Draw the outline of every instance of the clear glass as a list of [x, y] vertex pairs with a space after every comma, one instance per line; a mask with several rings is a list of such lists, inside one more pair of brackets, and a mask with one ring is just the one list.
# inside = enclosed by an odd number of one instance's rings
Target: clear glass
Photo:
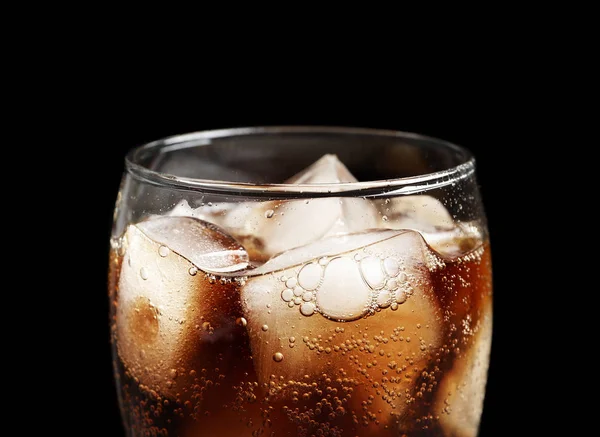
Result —
[[463, 148], [438, 139], [403, 132], [331, 127], [259, 127], [199, 132], [162, 139], [132, 150], [126, 158], [126, 169], [116, 203], [110, 253], [109, 294], [114, 367], [124, 427], [128, 436], [344, 436], [477, 436], [485, 391], [492, 334], [492, 273], [489, 237], [472, 154]]

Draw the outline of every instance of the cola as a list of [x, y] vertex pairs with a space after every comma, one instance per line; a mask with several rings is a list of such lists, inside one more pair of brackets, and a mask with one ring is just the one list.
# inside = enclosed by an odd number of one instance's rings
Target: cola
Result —
[[[476, 436], [483, 403], [491, 342], [492, 312], [492, 284], [490, 243], [480, 223], [456, 222], [439, 201], [429, 195], [417, 194], [378, 199], [329, 197], [320, 199], [237, 203], [192, 207], [184, 201], [165, 214], [144, 217], [113, 239], [110, 257], [109, 288], [114, 365], [123, 422], [128, 436], [338, 436]], [[326, 157], [286, 182], [355, 182], [353, 176], [335, 158]]]

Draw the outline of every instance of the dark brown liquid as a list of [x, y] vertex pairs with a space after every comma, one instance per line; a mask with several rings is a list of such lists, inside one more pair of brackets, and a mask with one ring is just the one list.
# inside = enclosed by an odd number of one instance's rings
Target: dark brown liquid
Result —
[[[128, 252], [115, 250], [111, 253], [110, 290], [114, 361], [124, 424], [129, 436], [209, 437], [248, 436], [472, 436], [476, 434], [485, 385], [492, 319], [491, 263], [489, 245], [470, 246], [459, 256], [444, 259], [440, 266], [428, 273], [433, 298], [420, 302], [410, 298], [395, 311], [386, 308], [367, 317], [342, 323], [326, 320], [319, 331], [302, 327], [303, 316], [298, 316], [293, 337], [278, 338], [271, 325], [266, 331], [288, 347], [281, 349], [282, 363], [278, 368], [276, 355], [253, 356], [252, 348], [261, 332], [246, 321], [248, 315], [240, 299], [240, 284], [232, 280], [222, 281], [198, 271], [194, 278], [204, 289], [202, 308], [191, 307], [182, 323], [182, 330], [161, 332], [159, 318], [164, 316], [150, 298], [143, 297], [119, 309], [119, 276]], [[161, 354], [161, 342], [172, 332], [181, 333], [184, 343], [169, 347], [174, 358], [165, 361], [155, 358]], [[269, 369], [283, 369], [268, 375], [256, 366], [267, 361]], [[292, 353], [301, 355], [304, 361], [294, 368]], [[426, 314], [419, 311], [425, 303], [429, 309]], [[119, 332], [127, 332], [128, 339], [121, 338]]]

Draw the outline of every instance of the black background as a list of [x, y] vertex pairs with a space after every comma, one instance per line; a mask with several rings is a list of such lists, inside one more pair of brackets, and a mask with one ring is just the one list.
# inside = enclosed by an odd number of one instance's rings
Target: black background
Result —
[[476, 157], [478, 179], [489, 223], [494, 271], [495, 313], [491, 363], [480, 436], [510, 435], [515, 425], [506, 415], [514, 418], [522, 416], [528, 398], [515, 393], [516, 379], [522, 372], [522, 362], [517, 359], [514, 339], [518, 334], [515, 322], [526, 310], [514, 304], [510, 292], [515, 286], [513, 255], [521, 243], [519, 215], [511, 213], [524, 207], [524, 199], [517, 195], [517, 179], [527, 164], [524, 160], [537, 152], [532, 145], [515, 141], [523, 122], [523, 113], [504, 89], [451, 87], [445, 92], [424, 94], [419, 90], [411, 94], [401, 89], [354, 94], [351, 88], [338, 94], [293, 92], [274, 89], [267, 96], [262, 89], [221, 94], [219, 89], [208, 92], [177, 91], [155, 94], [150, 86], [148, 91], [129, 96], [126, 85], [115, 91], [99, 92], [81, 108], [81, 142], [76, 150], [76, 169], [88, 182], [83, 188], [90, 203], [79, 210], [79, 222], [86, 234], [85, 240], [75, 238], [87, 255], [80, 261], [86, 272], [85, 304], [88, 309], [81, 318], [88, 341], [78, 351], [80, 363], [91, 364], [83, 372], [86, 390], [96, 394], [94, 407], [84, 402], [80, 414], [104, 436], [122, 437], [116, 392], [113, 382], [108, 327], [108, 304], [106, 284], [108, 245], [114, 202], [123, 169], [124, 154], [134, 146], [170, 135], [207, 129], [268, 125], [321, 125], [366, 127], [410, 131], [438, 137], [468, 147]]

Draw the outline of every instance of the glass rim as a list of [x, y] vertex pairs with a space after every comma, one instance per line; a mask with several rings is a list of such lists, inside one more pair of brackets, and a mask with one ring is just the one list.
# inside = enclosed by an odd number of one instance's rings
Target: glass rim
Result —
[[[356, 127], [330, 126], [318, 126], [268, 126], [240, 127], [199, 131], [169, 136], [135, 147], [126, 154], [125, 160], [126, 171], [135, 178], [155, 186], [190, 191], [246, 196], [277, 198], [288, 198], [292, 196], [299, 198], [353, 196], [369, 196], [401, 194], [412, 194], [428, 191], [445, 186], [472, 175], [475, 170], [475, 158], [469, 149], [436, 137], [406, 131]], [[201, 147], [211, 143], [189, 144], [193, 141], [261, 134], [302, 134], [305, 133], [319, 134], [366, 135], [428, 141], [438, 146], [458, 152], [463, 156], [462, 162], [443, 170], [411, 176], [388, 179], [342, 183], [301, 184], [236, 182], [185, 177], [150, 169], [139, 162], [141, 154], [153, 150], [165, 152], [194, 147]]]

